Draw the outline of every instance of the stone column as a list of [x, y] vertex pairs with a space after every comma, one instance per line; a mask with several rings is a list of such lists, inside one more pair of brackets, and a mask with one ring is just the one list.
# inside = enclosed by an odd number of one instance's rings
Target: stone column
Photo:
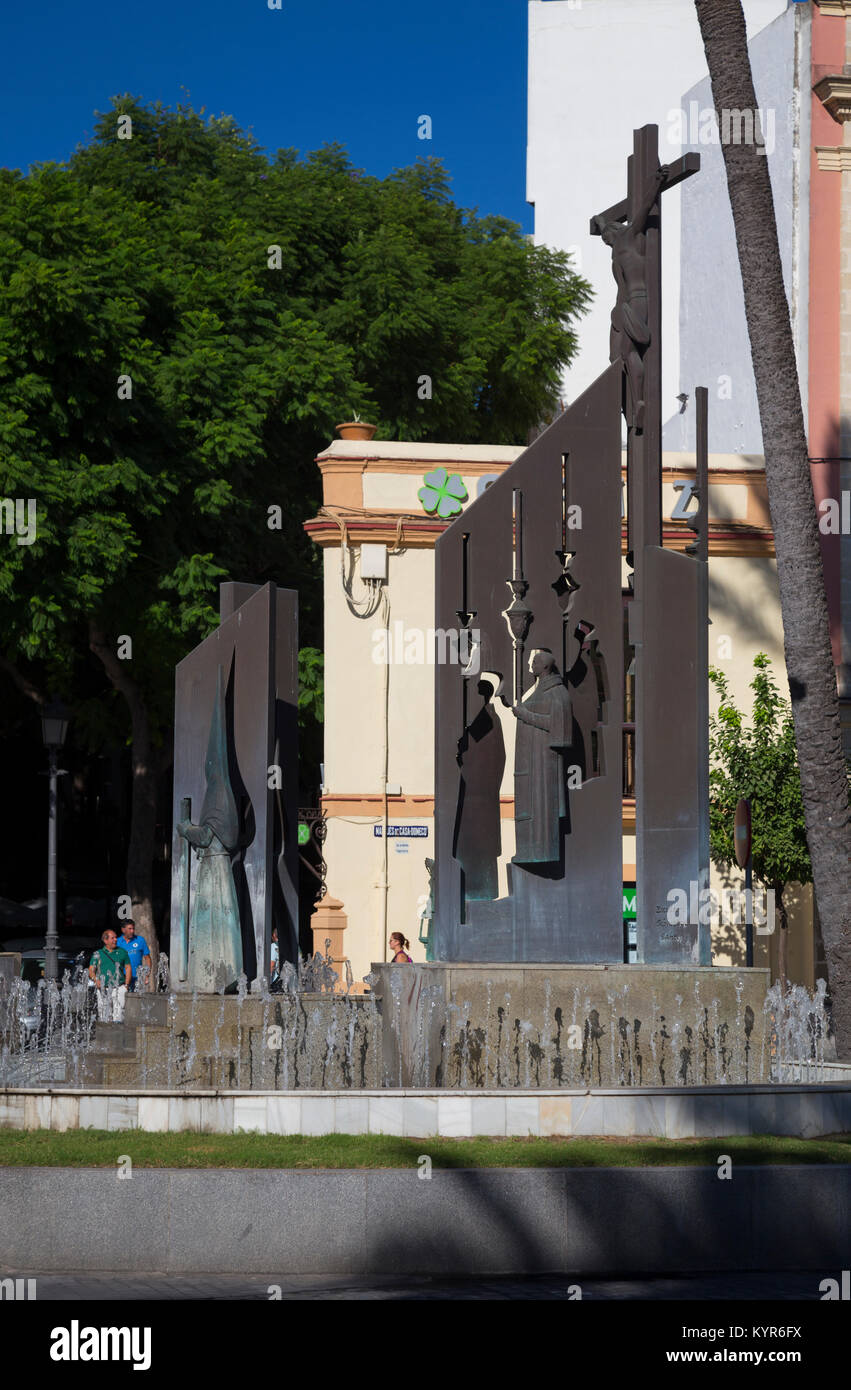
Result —
[[[332, 967], [339, 977], [338, 990], [346, 992], [346, 964], [348, 960], [345, 950], [343, 937], [348, 924], [348, 918], [343, 909], [343, 903], [326, 892], [325, 896], [317, 903], [312, 916], [312, 927], [314, 952], [330, 959]], [[351, 993], [362, 993], [366, 990], [362, 981], [354, 983]]]

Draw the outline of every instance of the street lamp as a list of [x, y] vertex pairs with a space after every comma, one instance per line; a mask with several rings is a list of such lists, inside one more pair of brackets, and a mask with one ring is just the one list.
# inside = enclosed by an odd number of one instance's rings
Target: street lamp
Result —
[[48, 752], [49, 764], [48, 882], [47, 895], [47, 931], [45, 945], [45, 979], [57, 981], [59, 977], [57, 917], [57, 786], [58, 776], [62, 775], [58, 767], [58, 754], [65, 741], [71, 711], [58, 700], [53, 700], [42, 706], [42, 724], [43, 742]]
[[737, 864], [745, 870], [746, 912], [746, 967], [752, 967], [754, 963], [753, 948], [752, 837], [751, 801], [746, 798], [739, 798], [736, 808], [734, 826], [734, 852]]

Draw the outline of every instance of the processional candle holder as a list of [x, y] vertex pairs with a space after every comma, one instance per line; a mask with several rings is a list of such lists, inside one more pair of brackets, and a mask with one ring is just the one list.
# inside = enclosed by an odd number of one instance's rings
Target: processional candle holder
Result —
[[567, 547], [568, 519], [569, 455], [565, 453], [562, 457], [561, 482], [561, 548], [553, 552], [561, 568], [561, 573], [551, 586], [555, 593], [562, 611], [563, 622], [566, 622], [575, 594], [581, 586], [571, 572], [571, 567], [576, 555], [576, 551], [570, 551]]
[[458, 649], [462, 680], [462, 724], [466, 729], [467, 717], [467, 679], [478, 671], [474, 669], [481, 643], [472, 638], [472, 625], [477, 616], [477, 610], [469, 609], [469, 533], [463, 533], [462, 540], [461, 569], [462, 573], [462, 585], [461, 606], [456, 612], [459, 624], [459, 638]]
[[554, 552], [562, 570], [560, 574], [551, 586], [557, 596], [565, 621], [572, 605], [573, 599], [581, 585], [569, 570], [577, 553], [561, 549]]
[[523, 602], [530, 586], [523, 573], [523, 493], [515, 488], [512, 495], [512, 539], [513, 571], [512, 578], [506, 581], [512, 596], [510, 604], [502, 613], [511, 637], [514, 656], [514, 680], [513, 695], [515, 705], [522, 696], [522, 656], [533, 617], [532, 610]]
[[459, 638], [458, 647], [461, 675], [464, 680], [479, 672], [481, 641], [476, 639], [472, 625], [477, 615], [476, 610], [463, 609], [455, 611], [459, 621]]
[[511, 637], [514, 656], [514, 702], [516, 705], [522, 694], [522, 661], [523, 653], [533, 617], [532, 610], [523, 602], [529, 586], [525, 579], [511, 579], [506, 582], [511, 591], [512, 597], [510, 604], [502, 614], [506, 622]]

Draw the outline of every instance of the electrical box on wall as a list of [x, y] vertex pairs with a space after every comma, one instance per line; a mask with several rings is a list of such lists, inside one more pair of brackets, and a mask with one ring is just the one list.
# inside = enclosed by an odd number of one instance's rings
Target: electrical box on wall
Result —
[[388, 576], [388, 561], [386, 545], [378, 544], [363, 544], [360, 549], [360, 575], [362, 580], [373, 580], [386, 581]]

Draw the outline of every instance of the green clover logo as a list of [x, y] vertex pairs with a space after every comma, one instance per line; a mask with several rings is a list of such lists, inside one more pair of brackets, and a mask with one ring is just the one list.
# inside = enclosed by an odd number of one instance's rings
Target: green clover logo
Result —
[[462, 504], [468, 500], [468, 492], [459, 474], [449, 475], [444, 467], [424, 475], [424, 485], [417, 493], [425, 512], [430, 515], [435, 515], [442, 520], [446, 520], [462, 512]]

